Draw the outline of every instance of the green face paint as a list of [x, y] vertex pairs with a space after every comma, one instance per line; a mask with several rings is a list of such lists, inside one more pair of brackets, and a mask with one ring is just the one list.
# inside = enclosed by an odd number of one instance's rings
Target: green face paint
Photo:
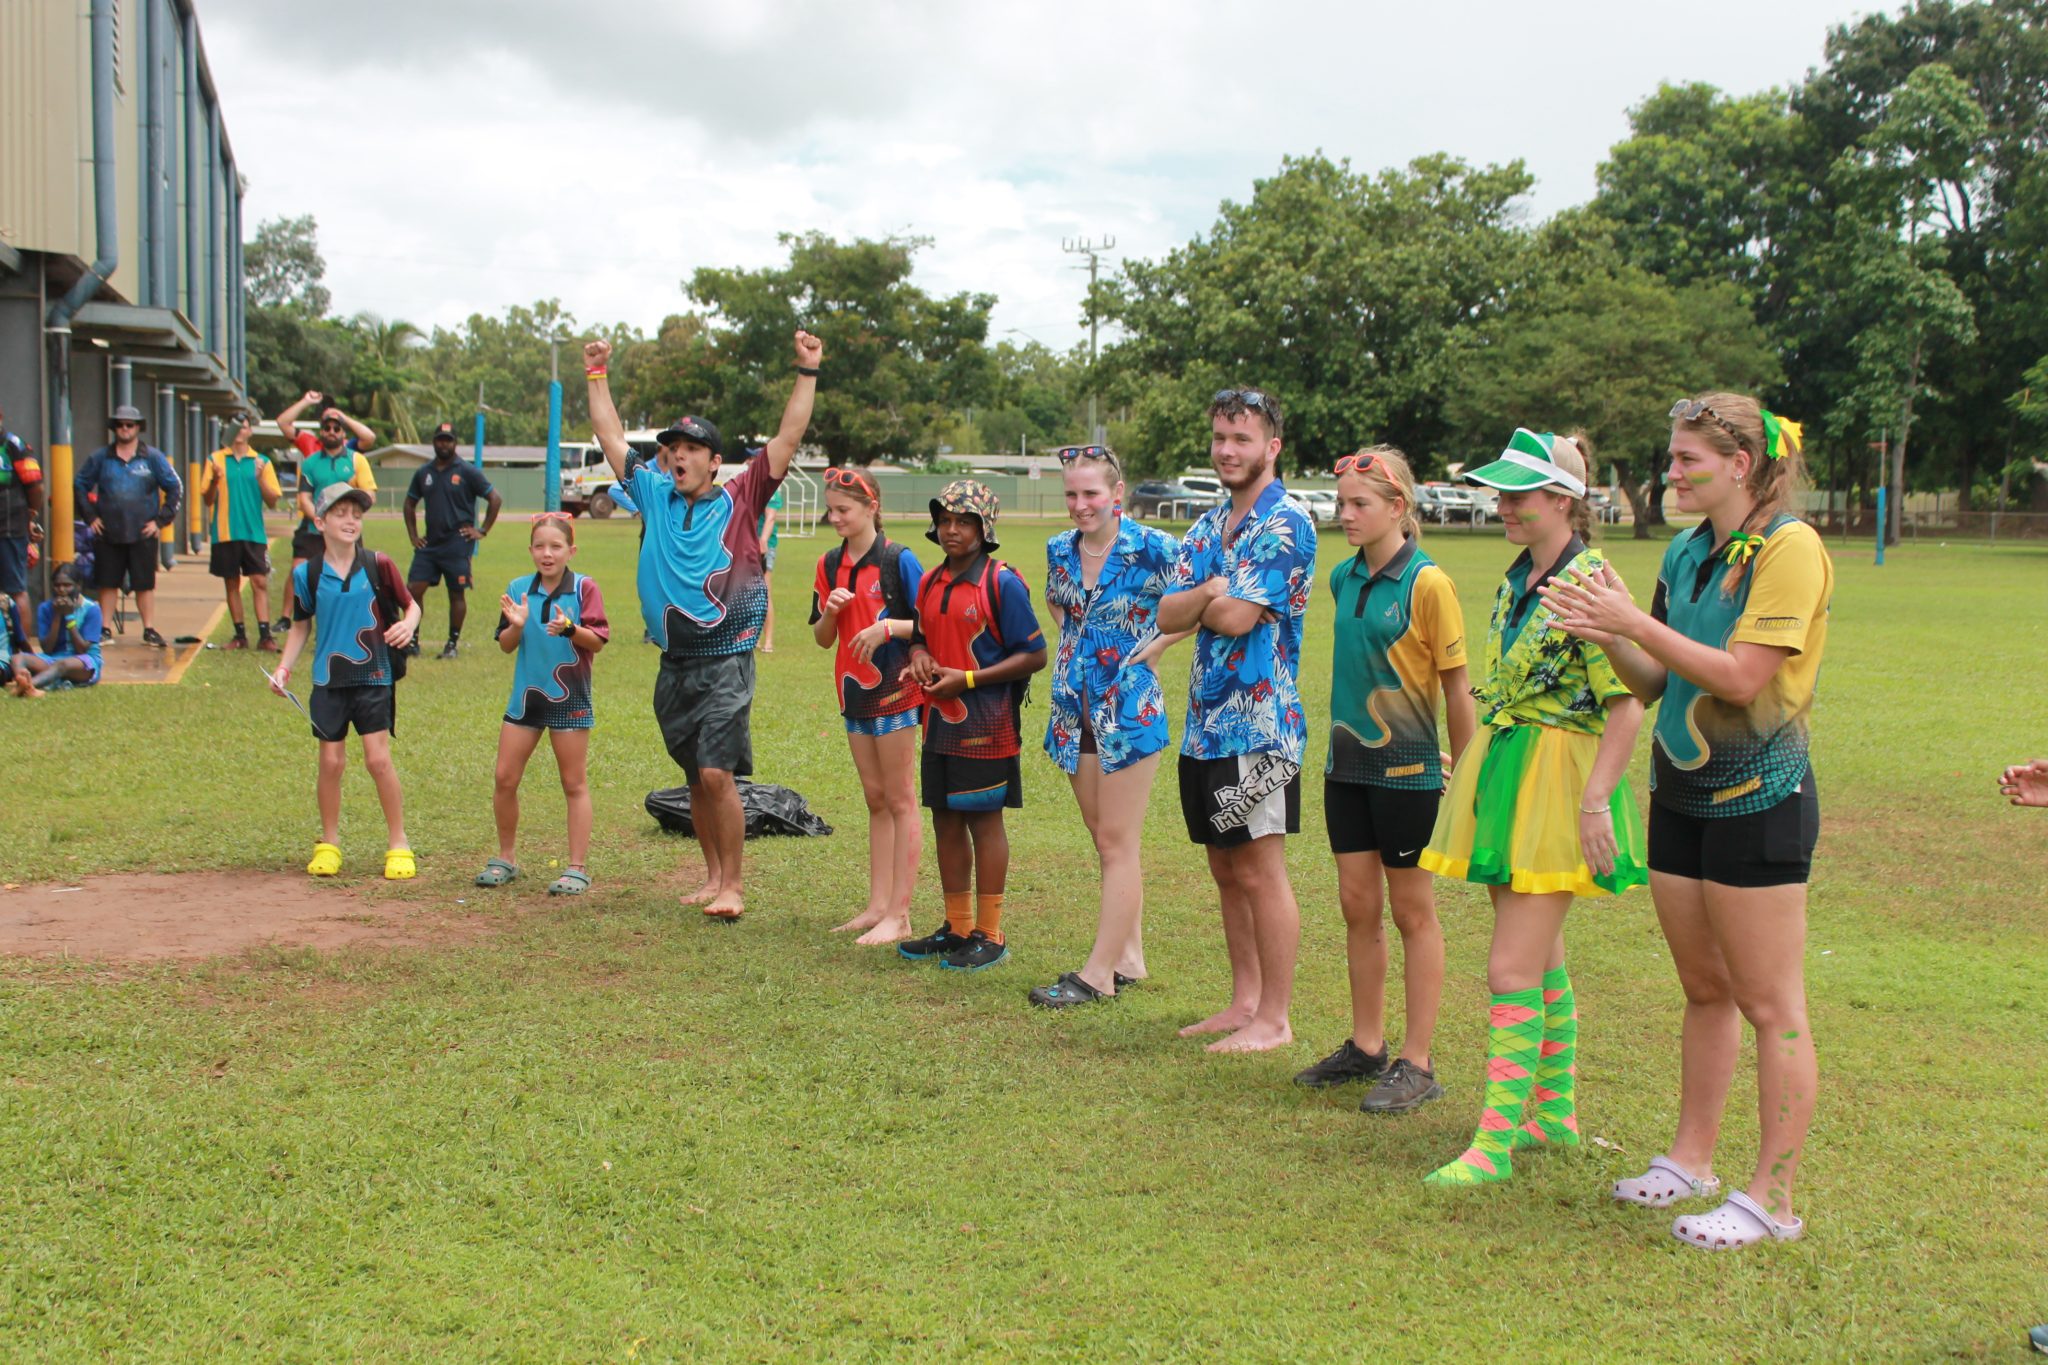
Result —
[[1696, 487], [1705, 485], [1714, 481], [1716, 476], [1710, 472], [1704, 473], [1691, 473], [1686, 475], [1687, 482]]
[[1541, 514], [1537, 512], [1523, 512], [1518, 515], [1518, 520], [1523, 524], [1527, 525], [1536, 523], [1540, 520]]

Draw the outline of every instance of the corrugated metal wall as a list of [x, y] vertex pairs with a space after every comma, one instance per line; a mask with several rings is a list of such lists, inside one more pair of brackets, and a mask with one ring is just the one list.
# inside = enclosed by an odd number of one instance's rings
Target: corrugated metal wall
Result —
[[90, 86], [87, 39], [89, 11], [83, 3], [51, 3], [46, 0], [0, 0], [0, 238], [19, 250], [47, 251], [91, 257], [93, 227], [89, 185]]

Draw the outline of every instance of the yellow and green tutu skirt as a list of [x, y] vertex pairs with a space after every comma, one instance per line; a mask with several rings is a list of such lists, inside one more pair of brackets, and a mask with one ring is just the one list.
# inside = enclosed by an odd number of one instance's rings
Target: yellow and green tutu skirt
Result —
[[1644, 831], [1626, 778], [1609, 798], [1617, 847], [1616, 866], [1611, 874], [1594, 874], [1582, 856], [1578, 827], [1580, 804], [1598, 750], [1598, 736], [1527, 723], [1483, 728], [1457, 764], [1420, 866], [1440, 876], [1532, 894], [1566, 892], [1583, 897], [1613, 894], [1647, 883]]

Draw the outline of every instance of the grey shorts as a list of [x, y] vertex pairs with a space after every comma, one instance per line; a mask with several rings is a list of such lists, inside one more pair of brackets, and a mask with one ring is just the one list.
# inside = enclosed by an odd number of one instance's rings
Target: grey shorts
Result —
[[667, 751], [694, 785], [702, 769], [714, 769], [742, 776], [753, 773], [750, 731], [750, 709], [755, 687], [755, 660], [752, 652], [701, 658], [662, 655], [653, 695], [653, 708]]

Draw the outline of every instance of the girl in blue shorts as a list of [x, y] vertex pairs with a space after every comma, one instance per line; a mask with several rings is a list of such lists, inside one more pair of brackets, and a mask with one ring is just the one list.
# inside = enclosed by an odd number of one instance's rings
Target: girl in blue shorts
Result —
[[500, 849], [476, 878], [477, 886], [502, 886], [518, 877], [514, 853], [519, 816], [518, 792], [526, 766], [544, 733], [550, 737], [568, 807], [569, 864], [549, 888], [551, 895], [580, 895], [592, 885], [586, 866], [593, 818], [587, 779], [588, 742], [594, 722], [591, 683], [593, 658], [609, 640], [609, 625], [596, 581], [568, 568], [576, 550], [573, 521], [567, 513], [551, 512], [534, 516], [528, 544], [535, 572], [515, 579], [502, 596], [496, 636], [502, 651], [517, 654], [510, 700], [501, 730], [493, 800]]
[[843, 542], [818, 561], [810, 620], [817, 645], [835, 648], [834, 686], [869, 815], [870, 898], [866, 908], [834, 931], [859, 931], [858, 944], [889, 944], [910, 938], [910, 906], [923, 834], [913, 780], [917, 732], [922, 720], [920, 688], [903, 678], [922, 568], [910, 550], [881, 534], [879, 488], [863, 470], [832, 468], [825, 473], [825, 518]]
[[1076, 527], [1048, 541], [1047, 604], [1061, 631], [1051, 684], [1051, 714], [1044, 746], [1067, 774], [1100, 858], [1102, 886], [1096, 941], [1084, 966], [1028, 993], [1033, 1004], [1060, 1009], [1114, 997], [1119, 987], [1146, 976], [1141, 935], [1143, 886], [1138, 844], [1159, 754], [1170, 744], [1167, 714], [1156, 666], [1165, 649], [1191, 632], [1162, 636], [1155, 618], [1180, 546], [1175, 537], [1122, 516], [1123, 484], [1118, 456], [1105, 445], [1061, 449], [1067, 510]]

